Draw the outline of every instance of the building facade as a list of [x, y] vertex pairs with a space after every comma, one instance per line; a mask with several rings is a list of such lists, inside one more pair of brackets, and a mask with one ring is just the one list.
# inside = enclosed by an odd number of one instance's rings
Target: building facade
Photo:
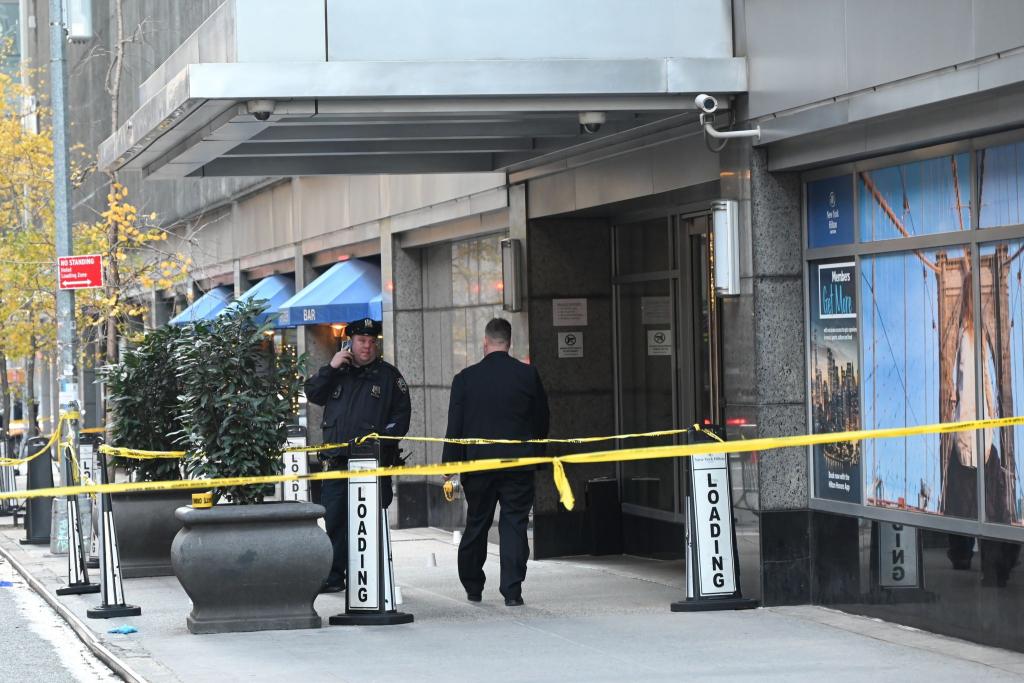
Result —
[[[75, 46], [83, 76], [72, 81], [71, 98], [85, 115], [77, 133], [171, 225], [196, 228], [197, 289], [227, 286], [237, 296], [270, 275], [289, 276], [299, 292], [335, 263], [356, 258], [379, 267], [385, 355], [404, 372], [413, 397], [412, 434], [443, 434], [451, 377], [479, 357], [483, 324], [500, 313], [514, 324], [513, 354], [538, 366], [552, 401], [552, 436], [573, 437], [723, 424], [730, 440], [1012, 415], [1022, 351], [1020, 272], [1024, 217], [1024, 8], [1011, 0], [948, 0], [893, 3], [795, 0], [671, 1], [563, 3], [380, 2], [368, 8], [339, 0], [192, 2], [112, 1], [147, 38], [127, 46], [124, 84], [115, 101], [96, 95], [104, 70], [86, 59], [92, 45]], [[1017, 428], [993, 432], [927, 436], [732, 456], [733, 500], [744, 594], [769, 604], [826, 604], [1005, 647], [1022, 650], [1018, 564], [1022, 497], [1016, 461]], [[579, 504], [572, 513], [560, 508], [549, 473], [540, 472], [533, 523], [533, 553], [538, 557], [612, 551], [674, 559], [682, 556], [687, 462], [659, 460], [568, 467]], [[397, 482], [397, 523], [456, 528], [463, 511], [443, 501], [438, 480]], [[738, 225], [738, 286], [725, 297], [715, 292], [713, 227], [723, 206]], [[718, 97], [717, 129], [760, 130], [760, 137], [722, 142], [706, 136], [693, 98], [700, 92]], [[329, 357], [336, 341], [330, 324], [297, 325], [294, 339], [315, 365]], [[163, 324], [192, 298], [181, 288], [153, 293], [152, 325]], [[521, 248], [520, 305], [510, 304], [502, 240]], [[96, 2], [97, 45], [116, 36], [110, 6]], [[441, 450], [413, 443], [410, 463], [437, 462]], [[620, 502], [610, 511], [598, 491], [613, 480]], [[320, 418], [310, 406], [306, 422], [315, 441]]]

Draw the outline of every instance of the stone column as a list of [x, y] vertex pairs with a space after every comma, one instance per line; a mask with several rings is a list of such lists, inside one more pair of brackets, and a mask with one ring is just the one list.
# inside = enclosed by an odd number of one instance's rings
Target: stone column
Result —
[[[400, 247], [396, 238], [388, 234], [386, 238], [382, 230], [381, 241], [382, 279], [391, 287], [390, 310], [386, 313], [385, 338], [386, 353], [403, 375], [409, 388], [412, 412], [408, 434], [419, 436], [427, 434], [425, 414], [423, 302], [422, 252], [417, 249], [406, 250]], [[432, 491], [427, 477], [405, 477], [396, 479], [396, 514], [392, 520], [399, 528], [428, 526], [428, 500], [439, 493]], [[404, 442], [402, 448], [408, 465], [427, 463], [426, 448], [424, 443]]]
[[232, 263], [233, 281], [233, 286], [234, 298], [238, 298], [246, 291], [250, 288], [251, 284], [249, 280], [241, 269], [239, 259], [234, 259]]
[[[771, 173], [767, 170], [766, 151], [733, 141], [722, 154], [723, 196], [740, 202], [741, 295], [721, 300], [723, 332], [724, 392], [730, 439], [780, 436], [807, 433], [801, 226], [801, 184], [797, 173]], [[754, 460], [745, 455], [744, 477], [756, 478], [756, 483], [744, 481], [745, 499], [737, 502], [737, 517], [742, 525], [744, 515], [759, 511], [761, 591], [765, 605], [809, 603], [811, 578], [808, 455], [805, 448], [764, 451]]]

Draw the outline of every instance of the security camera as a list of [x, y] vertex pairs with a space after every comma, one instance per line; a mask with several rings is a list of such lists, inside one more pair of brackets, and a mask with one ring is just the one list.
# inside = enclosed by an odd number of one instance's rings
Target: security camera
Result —
[[275, 101], [268, 99], [259, 99], [255, 100], [249, 100], [246, 104], [247, 112], [253, 115], [254, 118], [260, 121], [266, 121], [274, 111], [275, 107]]
[[597, 133], [606, 120], [606, 116], [604, 112], [579, 112], [579, 123], [584, 133], [592, 134]]
[[697, 107], [707, 114], [712, 114], [718, 109], [718, 103], [715, 97], [703, 93], [697, 95], [694, 101]]

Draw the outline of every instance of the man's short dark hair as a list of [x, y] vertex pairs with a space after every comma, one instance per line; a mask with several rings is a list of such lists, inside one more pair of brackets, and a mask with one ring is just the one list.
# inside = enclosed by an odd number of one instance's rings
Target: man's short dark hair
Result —
[[506, 320], [502, 318], [494, 318], [488, 322], [485, 328], [485, 334], [490, 340], [510, 346], [512, 337], [512, 331], [511, 324]]

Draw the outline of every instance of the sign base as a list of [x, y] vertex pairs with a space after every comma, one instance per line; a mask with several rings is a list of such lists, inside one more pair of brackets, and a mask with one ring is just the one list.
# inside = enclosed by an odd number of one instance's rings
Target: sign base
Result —
[[753, 598], [739, 598], [709, 599], [687, 599], [671, 603], [671, 612], [696, 612], [726, 610], [741, 610], [757, 608], [760, 602]]
[[938, 601], [938, 595], [930, 591], [919, 588], [900, 588], [887, 590], [873, 590], [860, 596], [859, 600], [862, 604], [881, 605], [894, 604], [898, 605], [909, 604], [933, 603]]
[[99, 593], [101, 589], [100, 584], [90, 583], [79, 583], [77, 584], [71, 584], [65, 587], [55, 590], [56, 594], [61, 596], [68, 595], [77, 595], [95, 593]]
[[394, 625], [412, 623], [414, 620], [414, 614], [392, 611], [394, 612], [373, 612], [364, 614], [354, 613], [346, 613], [330, 616], [329, 621], [329, 625], [352, 625], [356, 626], [367, 625]]
[[20, 539], [19, 543], [23, 545], [49, 545], [50, 541], [49, 537], [43, 538], [38, 538], [34, 538]]
[[95, 619], [113, 618], [129, 616], [137, 616], [141, 615], [141, 607], [130, 605], [110, 605], [106, 606], [100, 606], [93, 608], [87, 609], [87, 617]]

